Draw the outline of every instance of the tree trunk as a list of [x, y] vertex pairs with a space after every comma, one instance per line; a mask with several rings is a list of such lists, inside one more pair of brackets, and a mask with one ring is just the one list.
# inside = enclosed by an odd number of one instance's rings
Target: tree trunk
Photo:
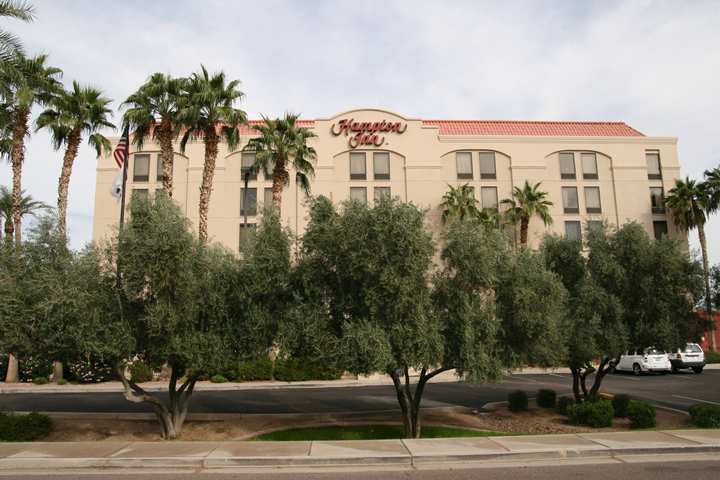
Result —
[[400, 405], [403, 422], [405, 438], [420, 438], [421, 434], [420, 408], [425, 386], [429, 380], [438, 374], [451, 369], [446, 367], [442, 367], [427, 374], [427, 368], [422, 368], [414, 393], [411, 387], [408, 368], [404, 368], [388, 372], [392, 379], [396, 390], [396, 394]]
[[171, 122], [168, 120], [162, 120], [158, 133], [158, 136], [161, 149], [160, 157], [161, 161], [163, 177], [162, 181], [163, 189], [169, 197], [172, 197], [173, 181], [173, 168], [174, 160], [173, 137], [173, 128]]
[[150, 403], [160, 425], [162, 438], [168, 440], [173, 440], [180, 436], [189, 408], [189, 404], [197, 378], [191, 375], [178, 389], [177, 384], [180, 374], [179, 368], [171, 366], [171, 374], [168, 386], [168, 394], [169, 400], [168, 405], [163, 404], [161, 400], [147, 392], [132, 381], [127, 379], [123, 367], [119, 366], [117, 370], [124, 388], [124, 395], [127, 400], [136, 403]]
[[15, 383], [19, 382], [19, 371], [17, 357], [12, 354], [8, 354], [8, 364], [5, 381], [7, 383]]
[[58, 216], [58, 231], [61, 236], [66, 239], [66, 228], [67, 208], [69, 184], [74, 161], [78, 153], [78, 148], [81, 141], [81, 134], [80, 130], [76, 128], [69, 135], [66, 149], [63, 160], [63, 164], [58, 185], [58, 198], [57, 202]]
[[286, 169], [286, 163], [285, 159], [277, 159], [273, 170], [272, 187], [272, 192], [273, 208], [279, 217], [281, 214], [281, 206], [283, 189], [289, 178], [289, 174]]
[[63, 363], [59, 361], [55, 361], [54, 363], [53, 361], [53, 381], [56, 382], [64, 378], [64, 374]]
[[520, 233], [520, 239], [521, 247], [522, 249], [526, 248], [527, 244], [528, 230], [529, 223], [529, 219], [525, 218], [521, 218]]
[[24, 160], [24, 141], [28, 128], [28, 122], [30, 111], [28, 108], [19, 108], [15, 114], [13, 133], [13, 142], [11, 156], [12, 170], [13, 174], [12, 209], [12, 217], [14, 225], [15, 244], [16, 248], [20, 248], [22, 239], [21, 230], [21, 219], [22, 215], [21, 208], [21, 202], [22, 184], [21, 180], [22, 172], [22, 167]]
[[712, 316], [712, 305], [710, 285], [708, 260], [706, 238], [703, 224], [698, 224], [698, 234], [701, 247], [703, 268], [703, 272], [705, 288], [705, 300], [706, 312], [710, 321], [712, 326], [711, 334], [711, 346], [713, 351], [717, 351], [715, 328], [715, 323]]
[[208, 212], [214, 174], [216, 158], [218, 153], [218, 138], [213, 127], [205, 130], [204, 135], [205, 151], [205, 155], [201, 186], [200, 189], [199, 215], [199, 225], [198, 230], [200, 242], [204, 244], [208, 242]]
[[580, 390], [580, 369], [576, 368], [571, 368], [572, 377], [573, 383], [572, 387], [575, 400], [577, 402], [582, 401], [583, 397]]
[[600, 387], [603, 380], [605, 376], [608, 372], [608, 365], [610, 361], [610, 358], [606, 357], [601, 360], [601, 362], [595, 374], [593, 385], [589, 392], [589, 397], [592, 398], [596, 397], [599, 393]]

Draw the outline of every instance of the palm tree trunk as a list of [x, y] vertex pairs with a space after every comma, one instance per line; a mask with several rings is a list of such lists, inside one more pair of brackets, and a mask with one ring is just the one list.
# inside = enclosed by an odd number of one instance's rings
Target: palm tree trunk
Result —
[[703, 272], [705, 287], [705, 294], [706, 312], [712, 325], [711, 336], [711, 344], [713, 351], [717, 351], [715, 328], [715, 322], [713, 321], [712, 310], [711, 292], [710, 288], [709, 271], [706, 238], [703, 224], [698, 224], [698, 234], [701, 247], [703, 267]]
[[520, 238], [521, 248], [525, 249], [527, 245], [528, 229], [529, 223], [529, 219], [525, 218], [521, 218], [520, 233]]
[[58, 211], [58, 232], [64, 238], [66, 238], [66, 228], [67, 208], [69, 184], [72, 171], [72, 167], [75, 159], [78, 153], [78, 148], [81, 141], [81, 134], [79, 129], [76, 129], [69, 134], [66, 150], [64, 156], [62, 170], [59, 178], [57, 207]]
[[205, 155], [201, 186], [200, 189], [199, 215], [199, 225], [198, 230], [200, 242], [204, 244], [208, 241], [208, 212], [214, 174], [216, 158], [218, 153], [218, 138], [215, 132], [214, 128], [209, 128], [204, 131]]
[[173, 172], [174, 154], [172, 138], [173, 133], [172, 129], [172, 125], [168, 120], [163, 120], [160, 125], [158, 134], [161, 150], [160, 156], [163, 175], [162, 185], [163, 183], [163, 189], [169, 197], [172, 197], [173, 181]]
[[21, 219], [22, 215], [21, 208], [21, 185], [22, 167], [24, 160], [24, 140], [28, 130], [28, 121], [30, 112], [28, 108], [19, 108], [16, 113], [14, 120], [13, 137], [13, 141], [11, 157], [13, 175], [12, 210], [12, 219], [14, 224], [15, 244], [18, 249], [22, 241], [21, 230]]
[[285, 159], [277, 159], [274, 167], [273, 174], [272, 189], [273, 207], [276, 213], [280, 216], [281, 210], [282, 194], [284, 186], [288, 182], [289, 175], [286, 169], [286, 163]]

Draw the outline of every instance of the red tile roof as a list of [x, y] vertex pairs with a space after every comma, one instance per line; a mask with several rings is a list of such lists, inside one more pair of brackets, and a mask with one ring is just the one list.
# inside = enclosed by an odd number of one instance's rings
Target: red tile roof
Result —
[[623, 122], [589, 122], [567, 121], [520, 121], [468, 120], [423, 120], [424, 125], [439, 127], [439, 135], [475, 135], [498, 136], [506, 135], [517, 136], [601, 136], [620, 137], [645, 136]]

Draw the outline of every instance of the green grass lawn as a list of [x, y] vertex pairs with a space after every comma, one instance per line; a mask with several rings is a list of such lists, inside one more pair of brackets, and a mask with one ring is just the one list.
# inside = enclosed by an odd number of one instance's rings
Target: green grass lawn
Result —
[[[361, 440], [394, 439], [403, 438], [403, 427], [399, 425], [359, 425], [357, 426], [336, 426], [301, 428], [297, 428], [272, 432], [255, 437], [251, 440], [262, 441], [297, 441], [320, 440]], [[427, 426], [421, 429], [422, 438], [469, 437], [481, 437], [507, 435], [499, 432], [474, 430], [462, 428]]]

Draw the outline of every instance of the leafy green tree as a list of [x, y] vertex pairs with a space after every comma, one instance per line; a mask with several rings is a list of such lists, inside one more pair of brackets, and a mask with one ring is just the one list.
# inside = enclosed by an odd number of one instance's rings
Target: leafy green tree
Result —
[[520, 224], [520, 243], [522, 248], [527, 247], [527, 241], [529, 222], [533, 217], [538, 216], [543, 222], [545, 226], [552, 225], [552, 217], [548, 208], [554, 204], [547, 199], [547, 192], [539, 190], [541, 182], [531, 185], [527, 180], [522, 188], [514, 187], [512, 195], [512, 198], [502, 200], [501, 204], [505, 205], [509, 208], [505, 212], [505, 216], [509, 223], [515, 225]]
[[[701, 250], [705, 290], [705, 308], [711, 318], [712, 316], [712, 304], [710, 292], [710, 276], [705, 229], [705, 224], [710, 213], [716, 207], [712, 204], [714, 198], [711, 184], [700, 182], [688, 178], [684, 180], [680, 179], [676, 180], [675, 185], [669, 192], [665, 202], [672, 214], [675, 224], [686, 232], [697, 229]], [[714, 344], [715, 340], [714, 335], [712, 349], [716, 351], [718, 346]]]
[[111, 100], [102, 96], [102, 92], [98, 89], [86, 86], [82, 86], [74, 80], [70, 91], [63, 91], [56, 95], [50, 102], [50, 107], [41, 113], [36, 122], [36, 130], [45, 129], [49, 130], [55, 150], [65, 146], [62, 168], [58, 184], [58, 199], [57, 203], [58, 231], [60, 235], [66, 235], [66, 225], [68, 193], [73, 164], [78, 154], [78, 150], [85, 134], [87, 138], [87, 142], [96, 152], [99, 157], [103, 152], [109, 153], [111, 149], [110, 141], [100, 132], [106, 128], [115, 128], [109, 120], [112, 111], [109, 107]]
[[180, 110], [183, 93], [188, 80], [184, 78], [178, 78], [158, 72], [150, 76], [147, 81], [128, 97], [123, 104], [127, 109], [123, 116], [123, 126], [128, 126], [131, 131], [134, 144], [141, 150], [146, 139], [152, 138], [160, 144], [160, 159], [162, 163], [163, 180], [163, 189], [172, 198], [173, 180], [173, 165], [174, 157], [173, 142], [177, 137], [180, 124]]
[[[30, 4], [24, 1], [12, 0], [2, 0], [0, 3], [0, 18], [12, 18], [28, 22], [34, 21], [34, 7]], [[0, 32], [0, 62], [10, 62], [16, 54], [23, 52], [22, 45], [19, 39], [15, 35], [3, 29]]]
[[444, 195], [440, 207], [442, 211], [442, 219], [443, 223], [447, 223], [450, 219], [456, 219], [461, 221], [472, 218], [478, 218], [480, 215], [480, 211], [477, 206], [479, 202], [475, 197], [474, 188], [468, 184], [465, 184], [455, 187], [448, 185], [449, 189]]
[[218, 72], [210, 75], [205, 67], [201, 65], [200, 71], [192, 74], [185, 86], [185, 92], [181, 100], [181, 107], [178, 122], [185, 130], [180, 143], [181, 150], [184, 154], [188, 140], [202, 138], [205, 149], [204, 165], [200, 190], [198, 235], [202, 243], [208, 243], [208, 212], [219, 142], [224, 139], [228, 144], [230, 150], [236, 149], [239, 141], [238, 126], [247, 122], [246, 112], [235, 107], [236, 102], [242, 100], [243, 94], [239, 89], [239, 80], [227, 81], [224, 72]]
[[289, 185], [290, 178], [289, 169], [295, 170], [298, 187], [303, 189], [306, 195], [310, 195], [310, 179], [314, 174], [314, 168], [313, 163], [316, 159], [316, 150], [307, 144], [308, 140], [315, 137], [314, 133], [298, 124], [298, 115], [288, 113], [283, 118], [273, 119], [263, 117], [263, 123], [253, 127], [260, 135], [251, 139], [245, 149], [256, 152], [255, 170], [262, 169], [266, 172], [272, 172], [272, 185], [273, 207], [280, 215], [283, 189]]
[[[3, 224], [3, 227], [6, 240], [12, 242], [14, 228], [14, 224], [12, 220], [12, 193], [6, 186], [0, 186], [0, 220]], [[43, 210], [47, 211], [52, 210], [50, 206], [43, 202], [38, 200], [34, 200], [30, 194], [26, 195], [21, 191], [21, 200], [20, 204], [21, 218], [27, 215], [35, 216]]]
[[46, 66], [47, 55], [40, 55], [29, 58], [17, 52], [10, 62], [0, 62], [0, 95], [3, 99], [3, 105], [1, 109], [6, 111], [10, 118], [10, 123], [12, 144], [10, 153], [13, 176], [13, 215], [15, 242], [19, 246], [21, 242], [21, 230], [22, 170], [25, 154], [25, 139], [29, 132], [29, 125], [31, 110], [35, 105], [45, 105], [63, 88], [58, 79], [62, 72], [57, 68]]

